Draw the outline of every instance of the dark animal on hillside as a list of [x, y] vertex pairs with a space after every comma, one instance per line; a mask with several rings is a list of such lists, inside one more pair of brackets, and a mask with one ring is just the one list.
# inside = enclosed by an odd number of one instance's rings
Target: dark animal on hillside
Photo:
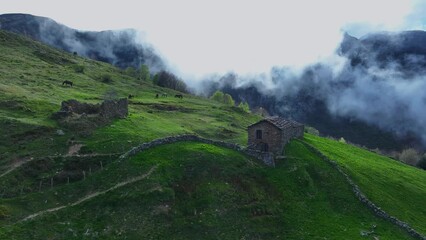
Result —
[[157, 93], [155, 96], [155, 98], [159, 98], [159, 94]]
[[163, 97], [167, 97], [168, 95], [166, 93], [162, 93], [161, 97], [162, 96]]
[[129, 94], [128, 97], [128, 99], [131, 99], [135, 97], [133, 94]]
[[178, 98], [183, 99], [183, 95], [181, 94], [177, 94], [176, 93], [175, 98]]
[[64, 81], [63, 81], [62, 85], [66, 85], [64, 86], [69, 85], [72, 87], [73, 86], [73, 82], [71, 81], [66, 80]]

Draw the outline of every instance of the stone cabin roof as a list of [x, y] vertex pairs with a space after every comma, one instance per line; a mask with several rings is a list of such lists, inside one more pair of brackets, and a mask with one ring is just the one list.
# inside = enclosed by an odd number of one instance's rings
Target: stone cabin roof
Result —
[[263, 122], [268, 122], [275, 126], [276, 127], [281, 130], [292, 127], [294, 128], [303, 126], [303, 124], [296, 122], [292, 120], [285, 119], [281, 117], [275, 116], [271, 117], [268, 117], [259, 121], [259, 122], [253, 124], [247, 127], [249, 128]]

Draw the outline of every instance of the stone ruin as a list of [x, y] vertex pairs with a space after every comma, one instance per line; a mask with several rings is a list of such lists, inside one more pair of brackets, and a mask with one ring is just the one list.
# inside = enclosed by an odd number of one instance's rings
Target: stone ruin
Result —
[[88, 136], [98, 127], [103, 126], [118, 118], [126, 118], [128, 114], [128, 101], [126, 97], [122, 99], [114, 100], [106, 100], [99, 104], [82, 103], [76, 100], [69, 100], [61, 102], [61, 108], [57, 113], [52, 114], [52, 118], [58, 121], [61, 126], [74, 132], [82, 136]]
[[76, 100], [69, 100], [61, 102], [61, 109], [57, 112], [51, 116], [55, 119], [63, 119], [69, 117], [76, 116], [86, 116], [99, 117], [105, 120], [108, 120], [116, 118], [126, 118], [128, 114], [128, 102], [127, 98], [123, 98], [116, 100], [106, 100], [99, 104], [82, 103]]

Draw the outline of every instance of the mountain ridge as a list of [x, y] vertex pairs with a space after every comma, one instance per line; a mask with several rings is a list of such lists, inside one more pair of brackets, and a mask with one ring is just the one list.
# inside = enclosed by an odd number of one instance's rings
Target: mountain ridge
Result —
[[93, 59], [113, 64], [121, 68], [131, 67], [138, 68], [143, 64], [147, 65], [155, 72], [166, 69], [166, 64], [153, 47], [146, 43], [142, 44], [137, 37], [137, 32], [133, 29], [110, 30], [98, 31], [82, 31], [71, 28], [59, 23], [52, 19], [45, 17], [35, 16], [28, 14], [14, 13], [16, 14], [6, 14], [0, 15], [0, 29], [5, 30], [24, 35], [36, 40], [63, 50]]

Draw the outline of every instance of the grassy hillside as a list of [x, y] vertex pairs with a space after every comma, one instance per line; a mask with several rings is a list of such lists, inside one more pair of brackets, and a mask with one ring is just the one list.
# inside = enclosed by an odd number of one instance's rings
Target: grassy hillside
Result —
[[[0, 141], [0, 165], [3, 167], [21, 159], [66, 153], [68, 149], [67, 140], [80, 141], [84, 142], [86, 152], [109, 153], [121, 152], [138, 143], [170, 135], [186, 133], [195, 133], [206, 137], [236, 142], [244, 144], [247, 140], [245, 130], [247, 126], [259, 119], [258, 117], [218, 103], [186, 94], [182, 100], [173, 97], [176, 93], [171, 90], [158, 87], [149, 82], [142, 82], [126, 75], [120, 70], [111, 65], [86, 59], [53, 49], [20, 36], [0, 31], [0, 133], [3, 137]], [[136, 96], [130, 102], [130, 115], [127, 119], [118, 121], [98, 129], [89, 136], [82, 136], [76, 132], [63, 128], [49, 118], [52, 113], [59, 110], [62, 101], [72, 99], [92, 103], [100, 103], [105, 96], [127, 97], [130, 93]], [[74, 87], [66, 87], [61, 85], [64, 80], [72, 80]], [[167, 93], [169, 97], [156, 99], [156, 93]], [[105, 74], [109, 75], [113, 81], [106, 83], [102, 80]], [[65, 130], [65, 136], [58, 136], [55, 132], [59, 129]], [[74, 66], [83, 66], [83, 73], [76, 71]]]
[[339, 163], [345, 171], [353, 178], [370, 200], [377, 204], [384, 210], [390, 214], [408, 223], [413, 227], [424, 234], [426, 234], [426, 209], [423, 207], [426, 202], [426, 171], [406, 165], [399, 162], [366, 150], [332, 140], [305, 134], [305, 140], [317, 148], [331, 159]]
[[[138, 239], [142, 236], [146, 239], [322, 239], [366, 239], [360, 233], [374, 231], [366, 238], [371, 239], [375, 236], [385, 239], [410, 239], [405, 234], [390, 224], [372, 215], [354, 196], [349, 187], [338, 173], [299, 143], [293, 141], [286, 149], [290, 159], [274, 168], [268, 168], [254, 160], [234, 151], [206, 144], [187, 142], [183, 142], [153, 148], [121, 162], [113, 162], [107, 168], [92, 175], [84, 181], [61, 186], [39, 193], [27, 195], [19, 198], [2, 200], [0, 204], [9, 217], [1, 220], [0, 237], [4, 239], [59, 239], [121, 239], [125, 236], [131, 239]], [[18, 222], [32, 213], [73, 203], [90, 194], [108, 189], [118, 183], [146, 174], [151, 169], [150, 176], [72, 206], [68, 206], [60, 210], [44, 214], [27, 221]]]
[[[247, 142], [246, 127], [261, 117], [207, 99], [186, 94], [183, 99], [174, 98], [175, 91], [158, 87], [149, 82], [142, 82], [125, 74], [119, 69], [107, 64], [86, 59], [53, 49], [16, 35], [0, 31], [0, 168], [0, 239], [268, 239], [401, 239], [411, 238], [391, 224], [376, 217], [355, 198], [349, 186], [335, 170], [297, 141], [287, 145], [285, 152], [288, 157], [277, 164], [277, 168], [268, 168], [258, 161], [231, 150], [211, 145], [192, 142], [181, 142], [153, 148], [124, 160], [119, 160], [118, 156], [132, 147], [156, 138], [186, 133], [243, 144]], [[363, 191], [374, 201], [394, 215], [408, 222], [420, 231], [424, 231], [422, 210], [418, 208], [424, 204], [424, 173], [392, 161], [355, 148], [308, 135], [305, 140], [332, 156], [331, 151], [341, 151], [339, 161], [360, 185]], [[49, 116], [59, 110], [61, 101], [71, 99], [97, 104], [108, 96], [125, 97], [129, 94], [136, 95], [129, 103], [130, 115], [125, 119], [118, 119], [108, 124], [98, 126], [85, 132], [60, 125]], [[61, 86], [63, 80], [73, 80], [74, 87]], [[388, 181], [399, 188], [383, 189]], [[167, 93], [169, 97], [155, 99], [157, 93]], [[357, 165], [349, 159], [367, 159]], [[112, 82], [102, 81], [105, 74], [110, 75]], [[373, 161], [368, 165], [379, 169], [366, 171], [368, 161]], [[403, 194], [412, 194], [413, 198], [405, 200]], [[386, 201], [386, 197], [392, 197], [392, 207]], [[76, 66], [83, 66], [84, 72], [76, 71]], [[392, 175], [385, 176], [392, 169]], [[64, 135], [57, 133], [63, 129]]]

